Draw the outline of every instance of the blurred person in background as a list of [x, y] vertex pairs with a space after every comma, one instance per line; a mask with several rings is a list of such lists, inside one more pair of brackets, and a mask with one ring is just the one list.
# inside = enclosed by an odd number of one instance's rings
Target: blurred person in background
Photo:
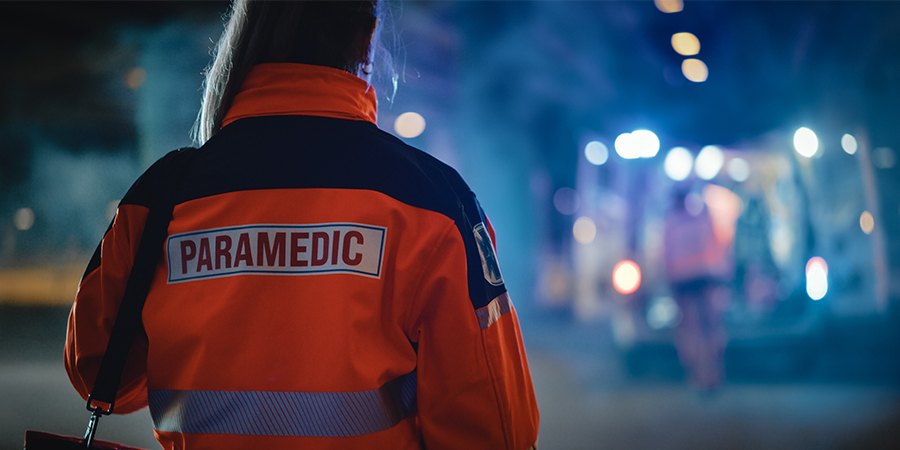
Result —
[[[493, 230], [475, 197], [455, 170], [377, 128], [375, 90], [367, 81], [377, 20], [377, 1], [303, 2], [236, 1], [208, 73], [199, 124], [200, 149], [185, 149], [184, 176], [168, 231], [167, 250], [159, 261], [143, 312], [143, 331], [133, 343], [115, 404], [115, 413], [128, 413], [149, 405], [156, 437], [165, 449], [217, 448], [527, 449], [537, 445], [538, 412], [517, 316], [507, 293], [495, 255]], [[75, 389], [87, 399], [106, 347], [148, 213], [153, 183], [163, 169], [158, 162], [142, 175], [121, 202], [115, 218], [87, 268], [69, 318], [65, 365]]]
[[701, 196], [685, 186], [675, 188], [670, 210], [666, 213], [664, 229], [664, 258], [667, 280], [673, 296], [682, 312], [682, 319], [676, 329], [675, 343], [681, 361], [686, 370], [691, 384], [702, 392], [711, 392], [720, 386], [724, 375], [724, 354], [726, 338], [722, 322], [722, 315], [729, 301], [729, 291], [726, 284], [733, 275], [733, 260], [730, 256], [729, 247], [716, 239], [711, 215]]

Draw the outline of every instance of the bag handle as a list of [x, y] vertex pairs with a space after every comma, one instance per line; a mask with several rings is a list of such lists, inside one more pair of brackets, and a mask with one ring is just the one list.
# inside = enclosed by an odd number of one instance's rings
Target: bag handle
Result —
[[184, 171], [195, 152], [193, 148], [183, 148], [169, 153], [160, 160], [159, 169], [151, 181], [152, 198], [146, 223], [127, 283], [121, 303], [100, 368], [86, 406], [92, 413], [84, 438], [85, 447], [90, 447], [100, 416], [112, 414], [117, 393], [129, 351], [136, 332], [142, 325], [142, 310], [151, 285], [161, 248], [164, 244], [168, 234], [168, 225], [171, 219]]

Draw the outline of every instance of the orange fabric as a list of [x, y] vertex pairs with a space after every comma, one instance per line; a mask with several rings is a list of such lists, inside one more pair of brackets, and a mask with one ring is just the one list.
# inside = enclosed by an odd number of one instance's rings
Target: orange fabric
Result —
[[[498, 397], [498, 404], [508, 407], [499, 414], [507, 423], [503, 424], [507, 447], [511, 449], [526, 448], [536, 442], [539, 425], [538, 405], [534, 396], [520, 395], [524, 392], [534, 392], [524, 346], [521, 340], [521, 332], [517, 317], [514, 313], [504, 315], [494, 324], [485, 331], [483, 344], [491, 374]], [[521, 360], [525, 364], [517, 364]]]
[[[386, 229], [379, 276], [339, 273], [290, 275], [251, 273], [169, 282], [168, 256], [161, 258], [142, 314], [146, 335], [132, 348], [115, 411], [120, 414], [147, 405], [147, 390], [330, 392], [367, 391], [416, 369], [418, 412], [390, 429], [354, 437], [273, 437], [155, 431], [164, 449], [216, 448], [319, 449], [352, 448], [393, 449], [513, 449], [526, 448], [537, 440], [538, 412], [518, 322], [514, 309], [482, 330], [468, 292], [466, 245], [454, 219], [435, 211], [414, 207], [375, 190], [326, 188], [237, 190], [187, 201], [174, 207], [169, 236], [233, 227], [349, 223]], [[143, 206], [121, 206], [114, 224], [103, 240], [102, 265], [84, 278], [70, 316], [65, 365], [75, 388], [86, 398], [97, 372], [148, 212]], [[312, 66], [286, 67], [276, 64], [255, 68], [229, 113], [228, 124], [242, 117], [275, 114], [311, 114], [374, 121], [374, 116], [350, 102], [315, 100], [318, 88], [340, 97], [356, 84], [357, 105], [374, 105], [374, 93], [340, 73]], [[296, 73], [278, 94], [269, 88], [287, 73]], [[338, 85], [332, 92], [325, 81], [306, 82], [318, 72]], [[292, 97], [290, 112], [278, 97]], [[493, 227], [486, 225], [493, 241]]]
[[374, 88], [365, 81], [354, 75], [339, 69], [322, 66], [282, 63], [268, 63], [254, 66], [248, 74], [223, 121], [223, 127], [240, 118], [273, 115], [310, 115], [355, 120], [360, 120], [377, 123], [377, 101]]
[[[485, 330], [480, 330], [477, 322], [470, 320], [473, 312], [448, 301], [440, 300], [466, 296], [466, 286], [454, 275], [466, 259], [460, 234], [451, 229], [434, 252], [420, 297], [431, 299], [418, 314], [416, 329], [419, 345], [419, 390], [424, 393], [419, 400], [421, 426], [428, 449], [510, 449], [525, 448], [537, 441], [538, 411], [515, 313], [506, 314]], [[505, 349], [490, 348], [498, 344], [511, 347]], [[453, 336], [454, 342], [447, 342], [447, 336]]]
[[[409, 344], [410, 328], [402, 326], [410, 309], [421, 261], [414, 260], [433, 238], [428, 231], [446, 229], [449, 219], [436, 213], [411, 215], [390, 198], [373, 191], [354, 192], [350, 197], [344, 190], [257, 190], [204, 198], [182, 204], [175, 209], [169, 234], [258, 223], [287, 224], [353, 222], [389, 228], [384, 254], [391, 256], [383, 266], [382, 279], [342, 274], [283, 276], [250, 274], [166, 284], [166, 268], [160, 267], [144, 310], [145, 328], [152, 344], [148, 357], [150, 388], [222, 390], [311, 391], [352, 391], [373, 389], [416, 368], [416, 355]], [[179, 367], [178, 371], [153, 372], [152, 367]], [[215, 302], [191, 300], [209, 298], [209, 292], [216, 292]], [[304, 208], [280, 208], [287, 204], [303, 204]], [[254, 330], [243, 335], [234, 330]], [[259, 299], [247, 304], [248, 298]]]

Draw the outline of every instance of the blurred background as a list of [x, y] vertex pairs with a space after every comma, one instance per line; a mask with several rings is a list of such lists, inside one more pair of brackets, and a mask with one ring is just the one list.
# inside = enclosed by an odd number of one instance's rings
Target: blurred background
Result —
[[[379, 126], [455, 167], [474, 189], [495, 227], [502, 270], [520, 317], [542, 415], [541, 449], [899, 448], [900, 436], [900, 56], [900, 2], [658, 1], [392, 2], [388, 5], [380, 37], [397, 77], [382, 64], [373, 81], [379, 95]], [[0, 2], [0, 399], [0, 450], [20, 448], [25, 428], [81, 435], [88, 416], [61, 367], [66, 319], [81, 274], [129, 185], [150, 163], [172, 149], [187, 146], [200, 100], [202, 77], [228, 5], [221, 2]], [[98, 437], [157, 449], [147, 412], [103, 421]], [[697, 355], [708, 354], [705, 382]]]

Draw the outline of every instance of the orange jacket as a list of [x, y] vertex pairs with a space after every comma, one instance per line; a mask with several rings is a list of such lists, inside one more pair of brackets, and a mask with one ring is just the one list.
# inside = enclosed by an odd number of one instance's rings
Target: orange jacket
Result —
[[[370, 448], [375, 449], [525, 449], [537, 441], [538, 413], [518, 321], [497, 266], [492, 231], [474, 195], [454, 170], [375, 127], [375, 92], [361, 79], [336, 69], [295, 64], [265, 64], [253, 68], [235, 99], [221, 130], [192, 156], [143, 312], [144, 331], [132, 347], [116, 403], [117, 414], [150, 406], [156, 436], [165, 449], [296, 449]], [[69, 318], [65, 362], [72, 384], [85, 399], [96, 376], [148, 213], [151, 179], [160, 170], [155, 164], [131, 188], [87, 269]]]

